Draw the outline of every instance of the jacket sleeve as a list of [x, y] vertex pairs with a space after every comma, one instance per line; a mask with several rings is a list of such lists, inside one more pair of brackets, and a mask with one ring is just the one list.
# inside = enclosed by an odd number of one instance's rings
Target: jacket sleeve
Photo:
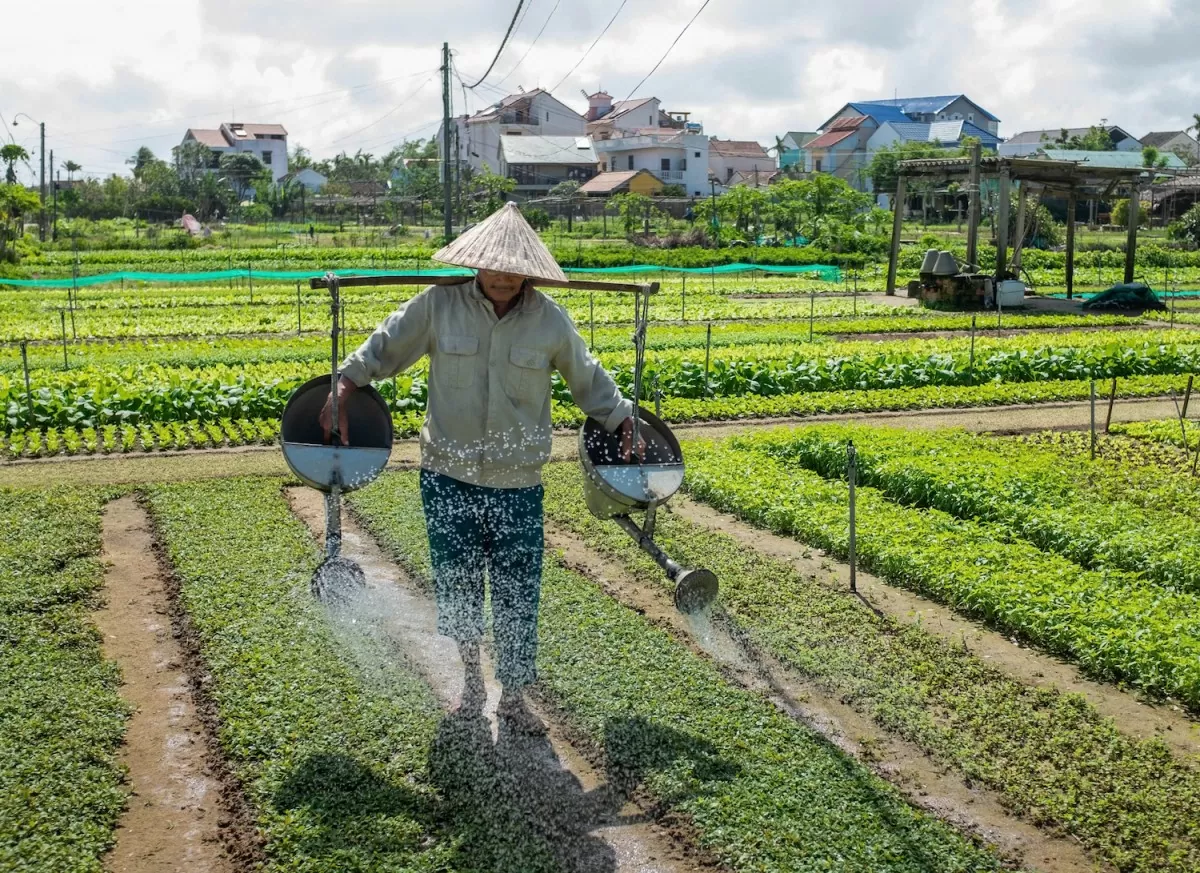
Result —
[[340, 366], [340, 372], [361, 388], [373, 380], [385, 379], [410, 367], [429, 351], [432, 298], [430, 287], [399, 307], [387, 318], [356, 351], [347, 356]]
[[589, 416], [602, 423], [607, 431], [614, 432], [624, 420], [633, 414], [632, 402], [624, 398], [612, 378], [590, 352], [585, 342], [565, 312], [560, 312], [566, 336], [553, 360], [552, 364], [564, 377], [575, 403]]

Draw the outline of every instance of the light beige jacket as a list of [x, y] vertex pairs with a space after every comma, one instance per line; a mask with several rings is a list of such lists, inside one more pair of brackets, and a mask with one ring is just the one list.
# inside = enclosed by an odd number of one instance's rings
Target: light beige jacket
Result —
[[341, 365], [341, 373], [359, 386], [402, 372], [427, 354], [430, 359], [427, 413], [420, 433], [422, 467], [472, 484], [506, 488], [540, 485], [542, 466], [549, 460], [551, 448], [551, 369], [561, 372], [577, 405], [612, 432], [632, 413], [632, 406], [595, 358], [563, 308], [528, 285], [517, 305], [500, 319], [473, 279], [459, 285], [430, 287], [400, 307]]

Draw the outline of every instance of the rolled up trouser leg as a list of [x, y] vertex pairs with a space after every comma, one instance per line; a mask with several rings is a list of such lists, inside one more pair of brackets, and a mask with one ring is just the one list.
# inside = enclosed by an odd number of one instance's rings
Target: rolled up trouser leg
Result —
[[434, 578], [439, 633], [460, 642], [478, 640], [482, 637], [484, 626], [483, 606], [484, 602], [485, 536], [484, 524], [486, 507], [479, 493], [486, 490], [438, 473], [421, 470], [420, 483]]
[[492, 601], [493, 625], [497, 654], [496, 676], [505, 688], [518, 689], [536, 680], [537, 622], [543, 555], [543, 487], [536, 487], [513, 489], [488, 489], [486, 518], [488, 570]]

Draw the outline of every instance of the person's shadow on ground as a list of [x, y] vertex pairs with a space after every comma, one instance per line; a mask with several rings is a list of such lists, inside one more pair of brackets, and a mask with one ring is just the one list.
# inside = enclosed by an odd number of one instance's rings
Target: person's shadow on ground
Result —
[[[593, 832], [599, 828], [647, 821], [646, 815], [620, 816], [627, 798], [651, 772], [687, 773], [687, 783], [701, 791], [706, 782], [731, 778], [736, 772], [708, 742], [642, 718], [615, 719], [606, 726], [604, 756], [609, 782], [587, 791], [572, 772], [564, 768], [546, 737], [518, 733], [502, 721], [496, 739], [486, 718], [447, 714], [440, 722], [428, 756], [428, 786], [414, 785], [401, 778], [389, 778], [385, 762], [370, 767], [343, 753], [325, 752], [303, 758], [274, 793], [274, 810], [297, 819], [297, 831], [293, 836], [313, 858], [333, 859], [346, 852], [369, 855], [379, 861], [390, 858], [400, 865], [430, 850], [447, 862], [465, 861], [468, 868], [503, 873], [611, 873], [619, 862], [612, 847]], [[674, 804], [685, 798], [677, 793], [668, 800]], [[439, 835], [432, 843], [426, 839], [431, 832]]]

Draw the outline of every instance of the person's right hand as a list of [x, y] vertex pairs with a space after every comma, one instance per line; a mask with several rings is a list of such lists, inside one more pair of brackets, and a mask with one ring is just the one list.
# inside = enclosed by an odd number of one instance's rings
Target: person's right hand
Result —
[[[350, 380], [343, 376], [339, 380], [337, 388], [338, 392], [338, 431], [342, 445], [349, 445], [347, 402], [348, 398], [357, 387]], [[325, 442], [329, 443], [332, 439], [332, 399], [330, 395], [326, 400], [319, 416]]]

